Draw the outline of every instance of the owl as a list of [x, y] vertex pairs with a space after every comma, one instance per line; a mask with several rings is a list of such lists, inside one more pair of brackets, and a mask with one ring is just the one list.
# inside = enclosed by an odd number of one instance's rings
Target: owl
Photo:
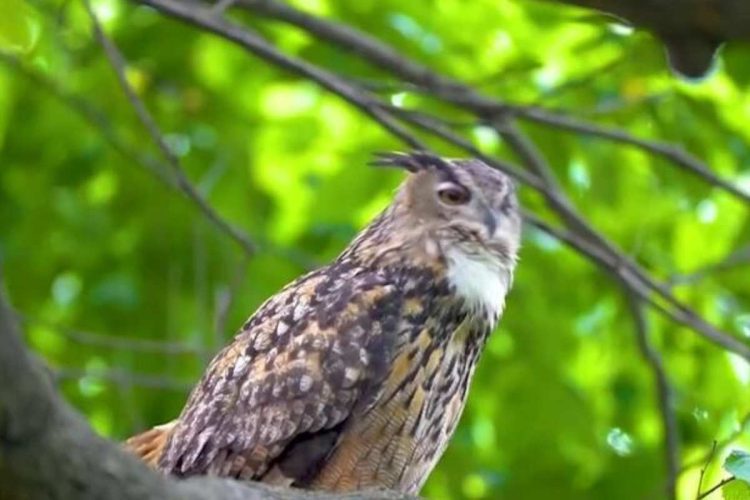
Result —
[[332, 263], [297, 279], [265, 302], [242, 327], [232, 342], [215, 356], [176, 420], [129, 439], [126, 446], [160, 471], [176, 476], [209, 475], [255, 480], [272, 484], [335, 492], [382, 488], [417, 494], [443, 453], [460, 418], [476, 363], [489, 335], [499, 322], [514, 275], [521, 225], [514, 185], [508, 177], [475, 159], [445, 159], [423, 152], [381, 154], [373, 164], [406, 169], [408, 174], [388, 207], [374, 219]]

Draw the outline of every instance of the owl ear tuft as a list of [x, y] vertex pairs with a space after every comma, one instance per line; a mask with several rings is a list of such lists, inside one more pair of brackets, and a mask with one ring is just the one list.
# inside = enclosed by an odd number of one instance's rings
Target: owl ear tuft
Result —
[[451, 169], [447, 162], [441, 158], [426, 151], [415, 150], [411, 152], [376, 152], [373, 159], [368, 165], [377, 166], [403, 168], [413, 173], [425, 170], [434, 169], [438, 171], [450, 171]]
[[404, 168], [410, 172], [415, 173], [421, 170], [425, 169], [425, 165], [418, 161], [411, 153], [395, 152], [376, 152], [373, 159], [369, 163], [369, 165], [379, 167], [385, 167]]

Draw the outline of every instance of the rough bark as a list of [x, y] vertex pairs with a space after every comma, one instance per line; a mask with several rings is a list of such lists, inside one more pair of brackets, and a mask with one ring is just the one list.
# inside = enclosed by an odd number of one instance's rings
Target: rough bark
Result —
[[166, 499], [287, 500], [332, 499], [401, 499], [414, 498], [395, 492], [365, 492], [343, 495], [335, 495], [291, 489], [273, 488], [262, 484], [207, 477], [179, 480], [159, 475], [122, 450], [120, 446], [95, 435], [85, 421], [57, 395], [46, 371], [26, 350], [21, 340], [10, 309], [0, 289], [0, 500], [73, 499], [131, 499], [135, 500]]
[[710, 68], [718, 50], [724, 42], [736, 40], [750, 41], [750, 1], [746, 0], [552, 0], [558, 2], [596, 9], [625, 19], [637, 27], [650, 31], [663, 41], [672, 67], [679, 72], [689, 77], [699, 77], [706, 73]]

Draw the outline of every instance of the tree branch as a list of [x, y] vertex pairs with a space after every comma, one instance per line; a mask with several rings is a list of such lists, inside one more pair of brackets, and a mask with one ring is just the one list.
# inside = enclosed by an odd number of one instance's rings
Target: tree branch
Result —
[[620, 129], [608, 128], [531, 106], [524, 106], [505, 103], [496, 98], [485, 97], [461, 82], [439, 74], [427, 67], [402, 56], [385, 43], [353, 28], [309, 14], [288, 4], [274, 0], [237, 0], [236, 5], [255, 13], [293, 25], [304, 30], [320, 39], [336, 45], [342, 49], [356, 54], [363, 59], [405, 81], [459, 107], [470, 110], [482, 118], [489, 119], [503, 115], [511, 115], [564, 130], [623, 143], [663, 157], [692, 174], [726, 191], [745, 203], [750, 205], [750, 195], [713, 173], [707, 165], [678, 147], [636, 137]]
[[718, 176], [703, 162], [680, 147], [667, 143], [640, 138], [620, 129], [602, 126], [561, 114], [552, 113], [537, 107], [527, 107], [511, 105], [506, 107], [515, 115], [521, 118], [561, 130], [604, 139], [631, 146], [664, 158], [707, 183], [727, 192], [743, 203], [750, 204], [750, 194], [742, 190], [730, 182]]
[[585, 256], [616, 277], [641, 299], [647, 302], [656, 310], [666, 317], [677, 323], [683, 324], [700, 333], [710, 341], [745, 358], [750, 360], [750, 347], [743, 342], [715, 328], [693, 313], [690, 309], [683, 305], [678, 308], [669, 308], [654, 299], [647, 288], [660, 286], [650, 278], [646, 281], [641, 281], [640, 277], [633, 274], [623, 261], [619, 260], [597, 246], [575, 234], [555, 228], [529, 212], [524, 212], [524, 220], [529, 224], [537, 228], [556, 239], [565, 243]]
[[737, 479], [733, 476], [725, 478], [718, 483], [704, 492], [695, 497], [699, 500], [706, 498], [713, 493], [720, 489], [727, 484]]
[[[271, 0], [238, 0], [238, 5], [264, 12], [270, 12], [269, 16], [294, 24], [326, 40], [334, 42], [347, 50], [354, 50], [376, 64], [415, 84], [431, 85], [436, 94], [455, 104], [476, 112], [481, 119], [507, 118], [508, 105], [485, 98], [466, 86], [437, 74], [398, 55], [384, 44], [354, 30], [304, 13], [290, 6]], [[641, 296], [673, 320], [691, 327], [713, 342], [750, 360], [750, 346], [709, 324], [688, 307], [676, 299], [667, 286], [653, 279], [637, 265], [605, 239], [574, 211], [563, 195], [546, 188], [536, 176], [520, 175], [516, 169], [508, 170], [506, 164], [488, 160], [489, 165], [496, 166], [527, 183], [542, 193], [555, 212], [559, 214], [570, 228], [601, 246], [618, 275], [627, 274], [627, 283], [634, 287], [637, 282], [659, 295], [670, 307], [659, 306], [646, 294]], [[172, 0], [137, 0], [159, 10], [222, 36], [260, 55], [273, 63], [281, 57], [284, 63], [279, 65], [311, 78], [337, 94], [336, 90], [320, 79], [321, 74], [339, 79], [324, 70], [302, 72], [301, 68], [316, 68], [309, 64], [281, 55], [264, 40], [242, 36], [243, 29], [237, 26], [214, 18], [199, 4]], [[433, 132], [445, 139], [452, 135], [446, 129], [434, 127], [434, 119], [416, 118], [412, 112], [401, 110], [401, 117]], [[475, 155], [477, 150], [464, 140], [448, 140]], [[382, 103], [381, 107], [390, 108], [394, 114], [398, 108]], [[528, 158], [527, 152], [516, 149], [520, 156]], [[274, 54], [267, 58], [262, 54]]]
[[318, 67], [287, 56], [276, 49], [259, 35], [230, 23], [219, 17], [212, 11], [190, 1], [164, 0], [136, 0], [140, 3], [154, 7], [172, 16], [233, 41], [257, 56], [281, 68], [316, 82], [329, 91], [340, 96], [372, 118], [378, 124], [414, 149], [426, 149], [422, 143], [373, 103], [372, 96], [334, 74]]
[[141, 353], [152, 353], [168, 355], [204, 355], [208, 352], [199, 346], [181, 342], [174, 342], [110, 335], [90, 332], [58, 325], [14, 311], [15, 315], [22, 324], [36, 324], [53, 330], [72, 342], [82, 345], [105, 349], [129, 351]]
[[[0, 61], [33, 84], [49, 94], [71, 110], [101, 135], [104, 141], [131, 164], [141, 167], [175, 192], [185, 197], [209, 223], [238, 243], [246, 254], [247, 247], [225, 231], [232, 227], [239, 231], [231, 222], [224, 220], [217, 224], [212, 216], [221, 217], [215, 210], [204, 211], [194, 198], [187, 196], [170, 173], [171, 167], [166, 163], [141, 152], [118, 135], [111, 123], [103, 113], [82, 96], [67, 90], [56, 82], [34, 70], [28, 68], [14, 57], [0, 53]], [[274, 245], [266, 241], [253, 239], [245, 233], [241, 239], [249, 241], [264, 251], [271, 251], [286, 258], [305, 269], [310, 269], [320, 265], [314, 257], [301, 251]], [[199, 192], [194, 186], [191, 191]]]
[[159, 128], [143, 102], [128, 81], [125, 72], [126, 62], [117, 48], [105, 34], [88, 0], [82, 0], [92, 21], [95, 36], [104, 50], [122, 88], [139, 119], [164, 157], [179, 188], [187, 197], [193, 201], [210, 221], [228, 235], [242, 247], [247, 254], [253, 254], [257, 248], [256, 244], [243, 232], [218, 215], [213, 208], [193, 185], [184, 172], [179, 160], [166, 142]]
[[626, 287], [626, 296], [635, 325], [635, 333], [637, 344], [642, 356], [652, 372], [655, 381], [658, 405], [664, 434], [664, 455], [666, 470], [665, 494], [668, 499], [673, 500], [677, 498], [677, 480], [679, 473], [680, 456], [679, 445], [679, 430], [674, 408], [673, 392], [660, 354], [653, 346], [649, 338], [648, 326], [641, 300], [632, 294], [628, 287]]
[[79, 381], [83, 379], [89, 379], [98, 380], [120, 386], [137, 386], [146, 388], [167, 390], [186, 393], [194, 386], [194, 382], [177, 380], [169, 377], [131, 372], [119, 369], [99, 370], [90, 370], [73, 367], [49, 367], [50, 370], [56, 382], [71, 380]]
[[750, 245], [747, 245], [732, 252], [723, 259], [685, 274], [680, 274], [672, 276], [669, 280], [669, 285], [682, 285], [691, 284], [701, 280], [713, 274], [733, 269], [737, 267], [747, 265], [750, 261]]

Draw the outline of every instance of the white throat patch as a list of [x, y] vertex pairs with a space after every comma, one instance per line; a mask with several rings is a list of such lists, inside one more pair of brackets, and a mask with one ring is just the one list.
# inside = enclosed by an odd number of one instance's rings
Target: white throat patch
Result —
[[496, 323], [502, 313], [511, 278], [511, 271], [502, 265], [497, 258], [487, 253], [477, 254], [471, 254], [464, 252], [459, 248], [452, 248], [447, 250], [445, 256], [448, 263], [448, 280], [455, 288], [457, 294], [463, 297], [469, 307], [485, 311], [491, 323]]

